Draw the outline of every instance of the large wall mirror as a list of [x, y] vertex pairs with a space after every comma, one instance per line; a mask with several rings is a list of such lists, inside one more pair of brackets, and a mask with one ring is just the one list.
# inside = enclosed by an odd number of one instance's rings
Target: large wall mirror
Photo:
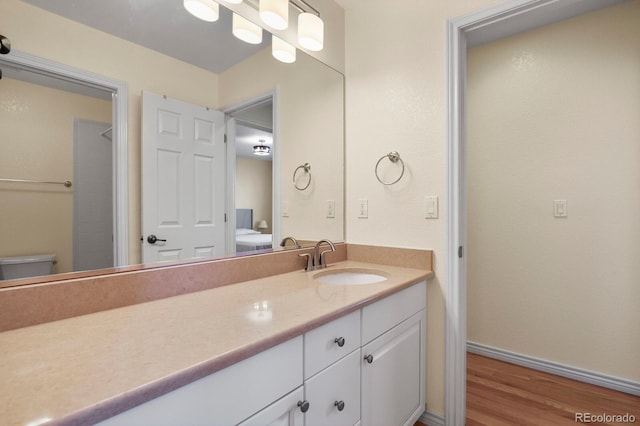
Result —
[[[102, 65], [89, 71], [126, 83], [129, 89], [128, 120], [124, 127], [128, 137], [128, 194], [115, 193], [118, 123], [114, 122], [112, 91], [73, 82], [72, 78], [49, 74], [11, 62], [11, 54], [0, 56], [3, 77], [0, 81], [1, 148], [0, 203], [1, 231], [0, 260], [54, 254], [53, 275], [36, 279], [40, 281], [61, 278], [57, 275], [91, 270], [98, 274], [114, 272], [111, 268], [144, 263], [146, 268], [166, 265], [155, 260], [183, 261], [195, 257], [226, 256], [279, 246], [283, 237], [292, 236], [303, 246], [323, 238], [344, 241], [344, 75], [299, 50], [295, 63], [280, 63], [271, 56], [271, 35], [264, 30], [262, 44], [250, 45], [234, 38], [231, 31], [232, 12], [220, 6], [220, 20], [207, 24], [191, 16], [179, 2], [86, 1], [79, 5], [75, 1], [11, 0], [8, 7], [18, 11], [25, 27], [37, 22], [45, 26], [73, 29], [56, 36], [57, 43], [73, 45], [87, 25], [87, 43], [96, 38], [96, 29], [136, 44], [131, 53], [147, 50], [164, 54], [170, 67], [199, 67], [186, 78], [177, 72], [167, 99], [221, 112], [227, 139], [223, 158], [217, 157], [211, 166], [224, 168], [223, 191], [209, 205], [224, 205], [222, 217], [213, 218], [224, 227], [224, 241], [207, 251], [148, 258], [144, 248], [150, 245], [142, 216], [152, 208], [142, 201], [145, 132], [142, 91], [165, 96], [162, 85], [153, 80], [158, 68], [151, 60], [148, 69], [110, 64], [108, 50], [96, 45], [90, 63]], [[119, 263], [113, 240], [119, 221], [130, 229], [119, 245], [127, 247], [126, 260]], [[128, 199], [128, 217], [118, 213], [114, 203], [123, 197]], [[65, 65], [66, 52], [46, 58]], [[159, 232], [154, 246], [171, 248]], [[166, 180], [165, 167], [155, 171], [157, 180]], [[191, 94], [200, 91], [208, 94], [193, 103]], [[11, 285], [13, 277], [0, 276], [4, 286]], [[12, 182], [13, 178], [55, 183]], [[183, 201], [185, 191], [177, 190], [175, 200]], [[82, 69], [74, 57], [69, 66]], [[22, 43], [13, 38], [14, 50]], [[193, 79], [193, 74], [203, 76], [202, 81]], [[184, 37], [200, 38], [192, 43]], [[24, 49], [27, 55], [40, 53]], [[194, 174], [188, 179], [200, 181]]]

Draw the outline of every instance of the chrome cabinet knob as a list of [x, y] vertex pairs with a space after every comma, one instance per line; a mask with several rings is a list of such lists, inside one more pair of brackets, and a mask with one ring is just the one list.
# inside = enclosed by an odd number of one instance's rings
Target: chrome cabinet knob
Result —
[[370, 353], [369, 355], [364, 356], [364, 360], [368, 363], [371, 364], [373, 361], [373, 357]]
[[338, 410], [339, 411], [343, 411], [345, 407], [345, 405], [344, 401], [335, 401], [334, 405]]
[[334, 343], [336, 343], [339, 347], [343, 347], [345, 343], [345, 339], [343, 337], [339, 337], [334, 339]]
[[310, 406], [309, 402], [305, 400], [306, 401], [299, 401], [298, 404], [297, 404], [300, 409], [302, 413], [306, 413], [308, 410]]

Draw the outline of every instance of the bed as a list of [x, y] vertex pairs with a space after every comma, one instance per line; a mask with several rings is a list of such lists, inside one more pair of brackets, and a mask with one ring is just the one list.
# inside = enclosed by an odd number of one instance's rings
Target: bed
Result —
[[236, 209], [236, 252], [242, 252], [258, 250], [272, 248], [272, 234], [264, 234], [258, 231], [253, 230], [253, 209]]

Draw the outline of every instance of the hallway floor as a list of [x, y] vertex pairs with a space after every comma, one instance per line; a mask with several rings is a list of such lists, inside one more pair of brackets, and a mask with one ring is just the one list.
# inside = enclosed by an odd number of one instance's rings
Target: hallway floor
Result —
[[[534, 425], [574, 425], [584, 423], [609, 424], [624, 424], [625, 417], [615, 417], [627, 415], [625, 424], [640, 424], [640, 397], [588, 384], [473, 354], [467, 354], [467, 426], [485, 425], [490, 426]], [[428, 426], [419, 422], [414, 426]], [[604, 415], [608, 417], [604, 419], [596, 417]]]

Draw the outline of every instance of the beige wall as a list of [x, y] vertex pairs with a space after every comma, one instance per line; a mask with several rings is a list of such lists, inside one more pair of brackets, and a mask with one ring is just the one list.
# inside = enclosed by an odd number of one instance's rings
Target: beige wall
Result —
[[[636, 381], [640, 380], [640, 285], [640, 220], [640, 24], [640, 0], [634, 1], [469, 50], [468, 90], [468, 337], [470, 341]], [[567, 199], [568, 218], [553, 218], [553, 199]]]
[[[289, 216], [281, 218], [281, 233], [282, 237], [290, 235], [301, 240], [315, 240], [326, 238], [338, 241], [344, 240], [343, 204], [344, 185], [343, 108], [343, 75], [299, 51], [295, 64], [284, 64], [272, 59], [270, 49], [264, 49], [250, 58], [220, 74], [220, 103], [224, 106], [232, 106], [277, 89], [277, 97], [274, 103], [274, 116], [276, 123], [274, 131], [275, 151], [279, 159], [280, 200], [288, 203]], [[312, 183], [306, 191], [299, 191], [294, 188], [292, 178], [295, 168], [307, 162], [311, 163]], [[325, 218], [325, 200], [336, 200], [336, 218]], [[260, 79], [252, 77], [256, 69], [260, 70]], [[305, 179], [300, 185], [307, 184]]]
[[[73, 134], [74, 118], [111, 123], [111, 102], [36, 85], [3, 77], [0, 83], [0, 178], [54, 181], [73, 181]], [[5, 257], [48, 253], [56, 255], [56, 272], [67, 272], [73, 269], [72, 247], [73, 233], [73, 189], [58, 185], [0, 183], [0, 257]]]
[[[356, 243], [434, 249], [436, 277], [428, 284], [427, 408], [438, 415], [444, 414], [444, 330], [445, 316], [443, 295], [447, 284], [446, 257], [446, 178], [447, 174], [446, 111], [446, 20], [484, 9], [503, 2], [495, 0], [426, 1], [422, 0], [346, 0], [338, 2], [345, 8], [346, 46], [346, 98], [347, 242]], [[373, 172], [376, 161], [391, 150], [398, 150], [407, 165], [407, 172], [402, 181], [392, 187], [384, 187], [377, 181]], [[439, 220], [424, 220], [423, 202], [426, 195], [438, 195], [440, 203]], [[369, 200], [369, 219], [358, 219], [358, 201], [361, 197]]]
[[270, 233], [273, 224], [272, 217], [272, 162], [242, 157], [237, 157], [236, 162], [236, 208], [249, 208], [253, 209], [253, 228], [257, 230], [257, 223], [261, 220], [266, 220], [269, 228], [265, 230], [259, 230], [265, 233]]

